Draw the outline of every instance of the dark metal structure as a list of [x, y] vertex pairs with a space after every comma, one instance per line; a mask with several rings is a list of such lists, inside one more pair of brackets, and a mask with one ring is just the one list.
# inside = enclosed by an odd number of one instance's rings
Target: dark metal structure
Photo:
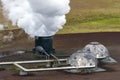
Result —
[[35, 49], [39, 46], [43, 48], [48, 54], [55, 53], [55, 49], [53, 47], [53, 36], [44, 37], [40, 37], [36, 36], [35, 39]]

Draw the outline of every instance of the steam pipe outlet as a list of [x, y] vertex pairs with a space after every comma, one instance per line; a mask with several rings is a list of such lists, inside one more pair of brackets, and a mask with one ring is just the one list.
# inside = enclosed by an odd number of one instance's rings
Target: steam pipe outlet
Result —
[[[41, 47], [39, 47], [39, 49], [42, 49], [42, 51], [43, 51], [49, 54], [51, 53], [55, 53], [55, 49], [53, 48], [53, 36], [48, 36], [48, 37], [39, 37], [37, 36], [35, 37], [35, 48], [37, 48], [38, 46], [41, 46]], [[44, 48], [42, 49], [42, 48]], [[43, 49], [45, 49], [43, 50]], [[41, 47], [42, 47], [42, 48]], [[45, 50], [45, 51], [44, 50]]]

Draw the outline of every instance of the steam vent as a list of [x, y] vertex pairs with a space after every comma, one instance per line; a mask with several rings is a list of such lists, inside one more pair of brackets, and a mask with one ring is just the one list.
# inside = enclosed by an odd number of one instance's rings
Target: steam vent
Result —
[[[39, 47], [42, 47], [46, 53], [47, 52], [48, 54], [53, 53], [54, 53], [53, 42], [53, 37], [51, 36], [47, 36], [49, 37], [36, 37], [35, 40], [35, 49]], [[40, 50], [39, 50], [40, 52], [42, 51]], [[44, 53], [44, 52], [43, 51], [43, 53]]]
[[98, 42], [93, 42], [89, 43], [89, 44], [85, 46], [84, 50], [87, 51], [91, 52], [93, 56], [95, 56], [97, 58], [105, 58], [109, 56], [109, 53], [106, 47]]
[[[80, 72], [85, 73], [90, 73], [88, 72], [92, 73], [90, 72], [96, 72], [97, 68], [98, 70], [97, 63], [97, 59], [88, 52], [82, 50], [78, 50], [78, 51], [74, 53], [68, 58], [67, 63], [68, 64], [69, 64], [74, 67], [76, 67], [76, 69], [64, 70], [71, 73], [82, 73]], [[79, 69], [81, 67], [85, 67], [83, 69]], [[89, 67], [89, 69], [84, 69], [86, 67]]]
[[86, 67], [87, 66], [96, 66], [97, 65], [97, 61], [96, 58], [87, 52], [81, 51], [83, 50], [78, 50], [78, 51], [72, 54], [68, 59], [67, 63], [70, 64], [70, 65], [78, 68], [82, 66]]
[[103, 60], [105, 62], [117, 62], [115, 60], [110, 57], [108, 49], [103, 45], [101, 43], [97, 42], [90, 42], [89, 44], [84, 47], [84, 50], [91, 53], [95, 58]]

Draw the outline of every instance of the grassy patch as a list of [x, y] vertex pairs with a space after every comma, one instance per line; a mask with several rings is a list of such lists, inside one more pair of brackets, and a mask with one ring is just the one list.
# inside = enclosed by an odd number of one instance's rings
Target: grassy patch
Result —
[[67, 23], [64, 27], [62, 31], [61, 29], [58, 33], [66, 33], [66, 32], [70, 33], [85, 32], [113, 32], [114, 30], [114, 32], [118, 31], [116, 32], [120, 31], [120, 13], [119, 15], [120, 11], [117, 9], [107, 9], [109, 10], [101, 9], [100, 10], [96, 9], [97, 10], [93, 9], [95, 10], [88, 10], [84, 11], [83, 9], [83, 13], [81, 10], [81, 13], [77, 14], [79, 13], [73, 14], [68, 14], [67, 17]]
[[[80, 24], [83, 26], [102, 26], [100, 27], [107, 26], [105, 27], [109, 26], [113, 26], [113, 29], [115, 26], [115, 29], [117, 25], [118, 26], [120, 26], [120, 18], [104, 18], [106, 19], [92, 21], [84, 22]], [[119, 27], [119, 28], [120, 28], [120, 27]]]
[[67, 16], [67, 23], [62, 30], [61, 30], [57, 33], [76, 33], [80, 32], [84, 33], [89, 32], [119, 32], [120, 30], [120, 0], [71, 0], [71, 8], [72, 8], [70, 13]]
[[62, 31], [61, 29], [58, 33], [77, 33], [81, 32], [79, 33], [94, 32], [120, 32], [120, 11], [119, 7], [116, 8], [114, 4], [112, 7], [102, 8], [98, 7], [100, 8], [90, 9], [89, 8], [84, 10], [84, 9], [73, 10], [73, 12], [71, 12], [71, 13], [67, 15], [67, 23], [64, 27]]
[[[119, 26], [113, 27], [113, 26], [78, 26], [78, 25], [75, 25], [74, 27], [73, 26], [65, 26], [66, 28], [64, 30], [61, 30], [58, 32], [58, 34], [66, 34], [66, 33], [91, 33], [91, 32], [113, 32], [114, 31], [114, 32], [120, 32], [120, 27]], [[71, 27], [71, 28], [70, 27]], [[66, 29], [66, 30], [65, 30]], [[66, 32], [65, 32], [66, 31]]]

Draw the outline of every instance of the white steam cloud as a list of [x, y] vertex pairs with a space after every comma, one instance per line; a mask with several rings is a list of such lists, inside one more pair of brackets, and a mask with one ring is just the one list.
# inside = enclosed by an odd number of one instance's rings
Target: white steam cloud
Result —
[[19, 27], [24, 29], [26, 33], [30, 35], [31, 37], [38, 36], [51, 36], [55, 34], [60, 28], [61, 30], [63, 26], [66, 22], [65, 14], [67, 14], [70, 10], [70, 5], [69, 7], [70, 0], [1, 0], [3, 7], [3, 9], [5, 17], [6, 17], [10, 20], [11, 20], [13, 25], [18, 25]]

